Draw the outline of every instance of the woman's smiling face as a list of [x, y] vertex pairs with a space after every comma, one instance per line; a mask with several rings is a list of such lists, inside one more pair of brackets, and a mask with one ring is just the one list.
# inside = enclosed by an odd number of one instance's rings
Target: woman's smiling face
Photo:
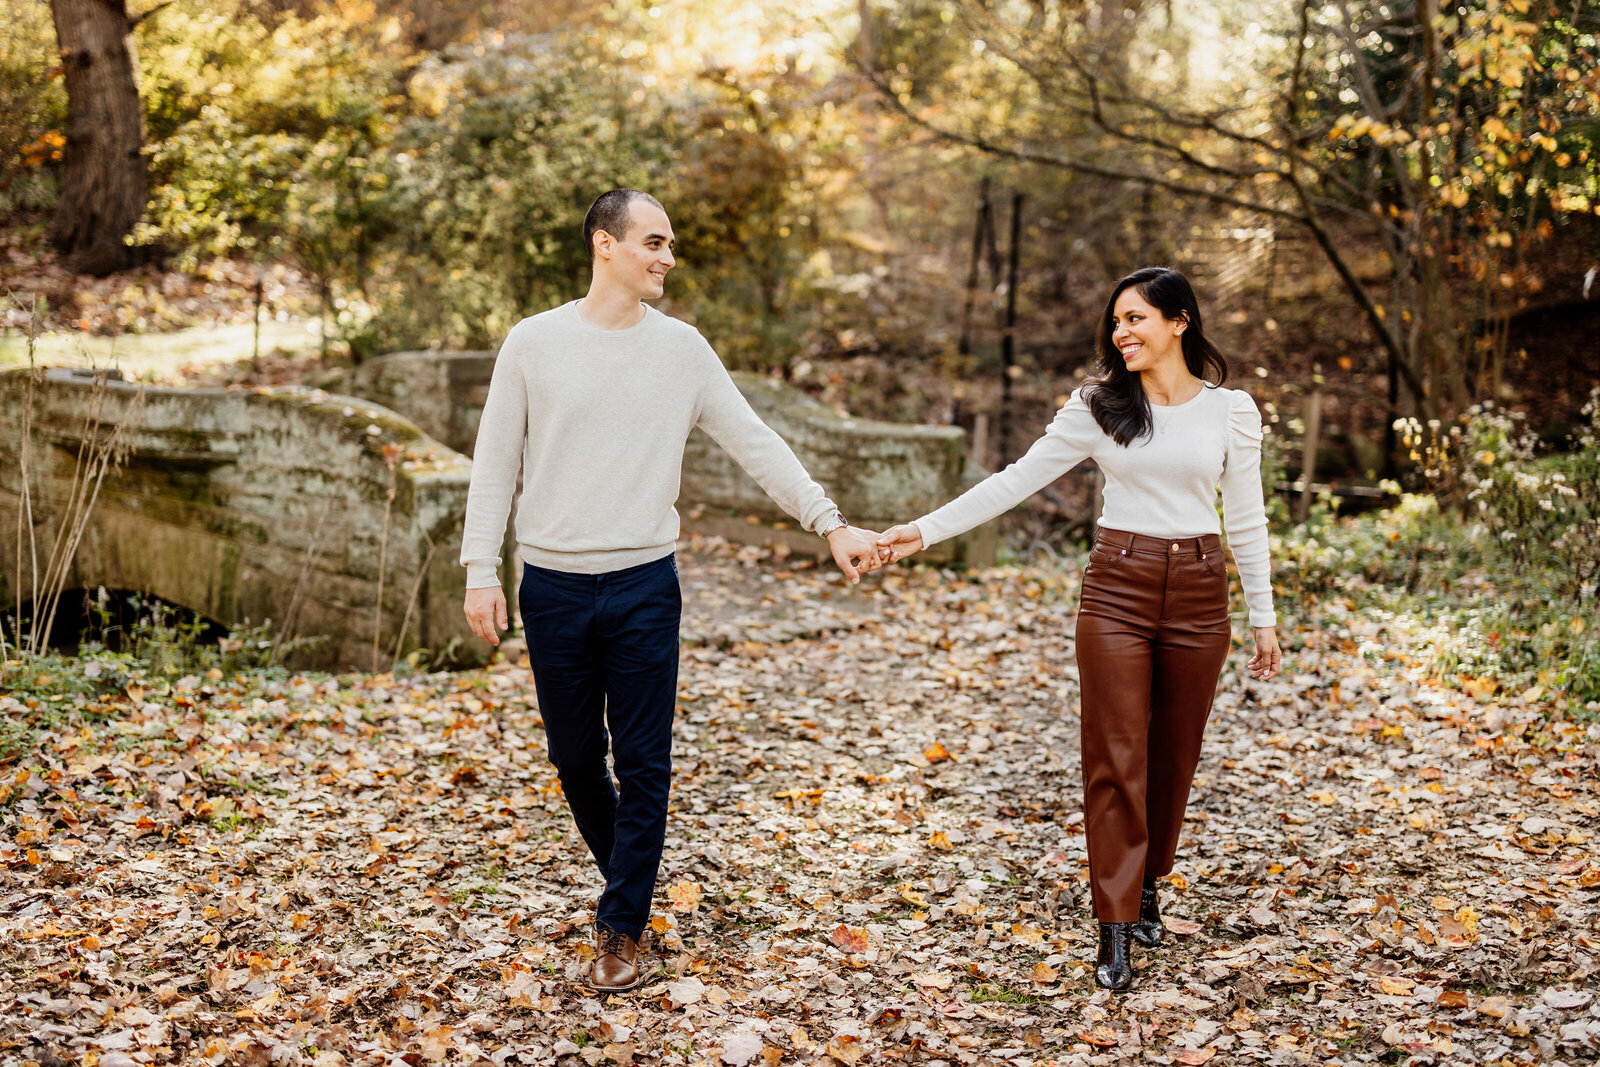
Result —
[[1123, 357], [1127, 370], [1132, 373], [1148, 370], [1170, 359], [1182, 360], [1181, 334], [1186, 324], [1183, 320], [1168, 320], [1159, 310], [1148, 303], [1135, 286], [1130, 286], [1118, 295], [1113, 308], [1112, 323], [1112, 342]]

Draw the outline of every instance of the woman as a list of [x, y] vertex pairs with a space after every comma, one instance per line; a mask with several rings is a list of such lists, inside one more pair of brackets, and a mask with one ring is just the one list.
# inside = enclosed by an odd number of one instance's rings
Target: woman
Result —
[[[1047, 485], [1088, 457], [1094, 459], [1107, 478], [1099, 529], [1085, 571], [1075, 640], [1082, 700], [1081, 742], [1085, 816], [1094, 910], [1100, 925], [1096, 983], [1118, 992], [1131, 985], [1131, 941], [1156, 948], [1163, 938], [1155, 880], [1170, 872], [1206, 721], [1230, 642], [1226, 569], [1218, 533], [1224, 524], [1249, 609], [1256, 651], [1247, 668], [1256, 679], [1271, 679], [1281, 667], [1270, 581], [1266, 521], [1259, 475], [1262, 432], [1260, 416], [1248, 393], [1220, 388], [1227, 364], [1203, 333], [1199, 309], [1189, 281], [1176, 270], [1150, 266], [1125, 277], [1112, 292], [1097, 333], [1098, 375], [1074, 393], [1025, 456], [924, 518], [888, 529], [879, 540], [885, 559], [894, 561], [988, 521]], [[1218, 521], [1216, 495], [1220, 484], [1224, 523]]]

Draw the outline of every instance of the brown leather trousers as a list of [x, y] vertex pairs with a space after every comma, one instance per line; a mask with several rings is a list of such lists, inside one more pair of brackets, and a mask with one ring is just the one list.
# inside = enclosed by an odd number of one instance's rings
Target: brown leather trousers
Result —
[[1170, 873], [1206, 722], [1230, 642], [1226, 569], [1218, 535], [1167, 539], [1100, 529], [1084, 574], [1075, 648], [1082, 694], [1081, 744], [1085, 818], [1094, 913], [1100, 922], [1132, 922], [1138, 918], [1142, 881]]

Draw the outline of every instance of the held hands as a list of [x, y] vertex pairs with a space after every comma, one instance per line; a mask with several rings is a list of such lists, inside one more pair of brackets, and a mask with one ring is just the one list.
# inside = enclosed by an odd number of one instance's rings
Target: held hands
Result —
[[877, 533], [860, 527], [842, 526], [828, 534], [827, 538], [835, 563], [852, 584], [857, 584], [861, 575], [877, 569], [887, 561], [881, 558]]
[[1248, 672], [1259, 681], [1266, 681], [1278, 674], [1281, 667], [1282, 657], [1274, 627], [1254, 627], [1253, 634], [1256, 646], [1256, 652], [1247, 665]]
[[876, 542], [881, 558], [881, 565], [898, 562], [925, 548], [919, 528], [914, 524], [901, 524], [892, 527], [877, 538]]
[[473, 632], [494, 647], [499, 645], [500, 639], [496, 627], [500, 630], [510, 629], [506, 602], [501, 588], [496, 586], [466, 590], [464, 613]]

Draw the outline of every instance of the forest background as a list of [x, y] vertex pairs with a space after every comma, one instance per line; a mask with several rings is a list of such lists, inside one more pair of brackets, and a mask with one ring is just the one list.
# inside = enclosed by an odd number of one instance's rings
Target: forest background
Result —
[[[1454, 624], [1477, 655], [1513, 656], [1519, 678], [1555, 670], [1598, 697], [1592, 634], [1569, 625], [1593, 609], [1600, 545], [1593, 436], [1600, 299], [1599, 2], [1242, 0], [1213, 4], [1106, 0], [718, 3], [240, 0], [133, 5], [92, 0], [18, 0], [0, 23], [0, 196], [6, 301], [0, 360], [20, 360], [29, 332], [50, 352], [171, 349], [226, 323], [267, 321], [270, 350], [222, 367], [153, 361], [144, 373], [194, 381], [299, 381], [375, 354], [417, 348], [492, 348], [516, 319], [582, 293], [588, 266], [574, 234], [595, 191], [622, 184], [654, 190], [675, 218], [681, 262], [661, 308], [698, 324], [730, 365], [771, 373], [854, 415], [964, 426], [985, 468], [1015, 459], [1090, 365], [1095, 324], [1114, 279], [1148, 262], [1175, 265], [1194, 278], [1210, 328], [1271, 427], [1266, 478], [1280, 526], [1310, 522], [1281, 552], [1290, 584], [1342, 580], [1455, 597], [1479, 574], [1505, 596], [1462, 595]], [[1015, 550], [1053, 552], [1087, 532], [1094, 482], [1068, 478], [1009, 521]], [[1383, 553], [1369, 550], [1370, 528], [1333, 523], [1341, 502], [1403, 501]]]
[[[1128, 270], [1159, 261], [1193, 277], [1210, 330], [1269, 425], [1264, 468], [1285, 673], [1265, 684], [1246, 677], [1244, 630], [1220, 685], [1179, 864], [1161, 889], [1172, 945], [1140, 956], [1134, 995], [1095, 990], [1070, 635], [1095, 475], [1074, 472], [1007, 517], [999, 566], [975, 572], [904, 565], [843, 591], [831, 569], [772, 548], [685, 537], [685, 626], [670, 839], [651, 936], [651, 984], [626, 1004], [584, 991], [594, 879], [549, 763], [525, 657], [449, 672], [419, 654], [339, 677], [283, 667], [286, 625], [227, 633], [140, 596], [134, 621], [86, 589], [84, 632], [51, 637], [50, 620], [0, 616], [0, 1016], [0, 1051], [17, 1063], [504, 1064], [994, 1063], [1563, 1064], [1591, 1061], [1600, 1045], [1599, 926], [1600, 583], [1600, 0], [821, 0], [495, 3], [488, 0], [8, 0], [0, 11], [0, 368], [84, 361], [174, 385], [317, 385], [380, 353], [493, 346], [515, 320], [585, 291], [579, 222], [598, 190], [631, 184], [662, 198], [680, 239], [664, 310], [698, 324], [729, 365], [773, 376], [857, 417], [962, 426], [978, 463], [994, 470], [1023, 451], [1088, 367], [1105, 293]], [[0, 541], [21, 574], [23, 524]]]

